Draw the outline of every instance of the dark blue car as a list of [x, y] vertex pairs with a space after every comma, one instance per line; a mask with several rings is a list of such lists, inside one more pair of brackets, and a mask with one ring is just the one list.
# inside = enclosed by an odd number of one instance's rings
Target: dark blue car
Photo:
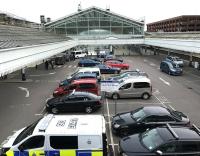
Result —
[[166, 61], [162, 61], [160, 65], [160, 69], [161, 71], [166, 73], [170, 75], [182, 75], [183, 71], [179, 66], [179, 65], [172, 62]]
[[74, 80], [82, 79], [86, 79], [91, 78], [89, 79], [93, 78], [97, 79], [97, 77], [96, 73], [80, 73], [76, 75], [75, 75], [70, 79], [66, 79], [60, 82], [59, 85], [60, 86], [65, 86], [69, 84]]
[[101, 63], [90, 59], [81, 59], [78, 64], [79, 67], [88, 67], [95, 66]]
[[96, 66], [100, 69], [101, 74], [118, 74], [122, 71], [121, 70], [120, 68], [114, 68], [103, 64], [100, 64]]

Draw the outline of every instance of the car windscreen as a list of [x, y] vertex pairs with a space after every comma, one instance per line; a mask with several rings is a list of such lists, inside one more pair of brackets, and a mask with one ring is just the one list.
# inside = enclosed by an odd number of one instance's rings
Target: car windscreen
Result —
[[36, 126], [40, 120], [41, 119], [38, 120], [34, 123], [24, 129], [17, 137], [13, 143], [13, 145], [15, 145], [20, 142], [27, 137], [31, 135], [32, 135], [33, 132]]
[[146, 114], [142, 108], [141, 109], [137, 109], [136, 111], [131, 112], [132, 118], [133, 118], [137, 121], [139, 121], [146, 116]]
[[157, 129], [153, 129], [148, 131], [147, 131], [143, 133], [140, 135], [142, 144], [149, 150], [151, 151], [157, 147], [163, 144], [164, 142], [162, 138], [158, 132]]

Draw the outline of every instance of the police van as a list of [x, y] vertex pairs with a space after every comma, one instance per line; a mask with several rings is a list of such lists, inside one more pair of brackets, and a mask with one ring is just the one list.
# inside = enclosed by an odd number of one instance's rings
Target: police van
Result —
[[103, 116], [99, 115], [54, 115], [50, 114], [45, 116], [41, 119], [27, 127], [24, 128], [18, 131], [12, 136], [8, 137], [8, 139], [2, 143], [1, 155], [12, 156], [107, 156], [107, 141], [105, 127], [105, 121]]

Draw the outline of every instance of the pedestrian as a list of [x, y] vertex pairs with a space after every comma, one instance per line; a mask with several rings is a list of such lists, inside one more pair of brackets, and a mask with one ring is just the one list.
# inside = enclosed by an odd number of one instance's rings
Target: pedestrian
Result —
[[26, 81], [25, 68], [22, 68], [21, 73], [22, 77], [22, 81]]
[[48, 70], [48, 64], [49, 64], [47, 60], [45, 62], [45, 69]]
[[54, 64], [52, 58], [49, 62], [51, 66], [52, 69], [54, 69]]

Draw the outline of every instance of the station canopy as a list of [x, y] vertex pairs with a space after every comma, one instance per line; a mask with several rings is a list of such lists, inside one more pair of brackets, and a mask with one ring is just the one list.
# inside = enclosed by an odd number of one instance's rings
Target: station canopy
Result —
[[84, 36], [103, 36], [107, 35], [112, 36], [120, 36], [139, 37], [143, 37], [144, 33], [144, 21], [138, 21], [119, 15], [108, 10], [104, 10], [96, 7], [92, 7], [87, 9], [79, 11], [75, 13], [45, 24], [45, 30], [49, 32], [53, 32], [57, 34], [63, 34], [67, 36], [73, 37]]

